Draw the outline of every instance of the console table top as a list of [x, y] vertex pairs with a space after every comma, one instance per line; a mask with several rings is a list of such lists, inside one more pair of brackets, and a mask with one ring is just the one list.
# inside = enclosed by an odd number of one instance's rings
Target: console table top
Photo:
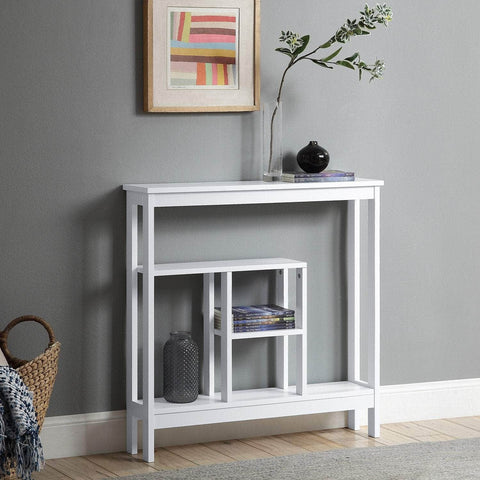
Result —
[[384, 185], [384, 181], [380, 180], [360, 178], [357, 178], [353, 181], [306, 182], [302, 183], [278, 182], [248, 181], [199, 182], [191, 183], [156, 183], [134, 184], [123, 184], [123, 190], [146, 194], [191, 193], [217, 192], [270, 191], [336, 189], [362, 187], [378, 187]]

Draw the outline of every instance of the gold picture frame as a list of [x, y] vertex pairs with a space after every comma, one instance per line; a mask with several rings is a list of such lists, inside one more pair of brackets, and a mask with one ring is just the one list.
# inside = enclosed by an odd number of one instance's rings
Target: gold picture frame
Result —
[[249, 111], [260, 110], [260, 0], [144, 0], [144, 111], [149, 112], [196, 112]]

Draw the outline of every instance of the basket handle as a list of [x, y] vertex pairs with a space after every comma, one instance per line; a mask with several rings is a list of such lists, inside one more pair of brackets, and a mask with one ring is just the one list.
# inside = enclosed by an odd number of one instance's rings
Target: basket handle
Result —
[[20, 323], [28, 321], [36, 322], [42, 325], [46, 330], [49, 336], [49, 343], [47, 348], [51, 347], [55, 342], [56, 344], [56, 339], [52, 328], [46, 321], [39, 317], [31, 315], [27, 315], [18, 317], [10, 322], [0, 334], [0, 346], [9, 364], [14, 366], [14, 368], [19, 368], [17, 367], [24, 364], [28, 361], [14, 357], [10, 352], [8, 348], [7, 342], [9, 333], [14, 327]]

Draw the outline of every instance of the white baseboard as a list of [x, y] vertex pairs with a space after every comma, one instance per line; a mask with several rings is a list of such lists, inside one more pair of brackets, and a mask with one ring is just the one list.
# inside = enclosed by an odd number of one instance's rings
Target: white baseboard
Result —
[[[381, 386], [381, 423], [389, 423], [480, 415], [480, 378], [474, 379], [445, 381], [385, 386]], [[46, 458], [59, 458], [121, 451], [125, 451], [125, 411], [115, 411], [46, 418], [41, 436]], [[214, 425], [177, 428], [156, 431], [155, 442], [157, 446], [175, 445], [268, 435], [332, 428], [340, 428], [346, 426], [346, 416], [344, 412], [242, 422], [225, 423]], [[362, 424], [366, 424], [367, 414], [361, 416]]]
[[457, 380], [385, 386], [381, 386], [381, 397], [382, 401], [380, 418], [382, 423], [389, 423], [414, 421], [443, 418], [449, 418], [480, 415], [480, 378]]

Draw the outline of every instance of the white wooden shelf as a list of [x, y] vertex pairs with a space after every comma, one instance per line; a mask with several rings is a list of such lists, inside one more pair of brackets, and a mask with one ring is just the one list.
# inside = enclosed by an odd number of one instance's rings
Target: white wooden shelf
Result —
[[[294, 328], [290, 329], [285, 329], [271, 330], [251, 332], [232, 332], [231, 336], [232, 340], [243, 339], [261, 338], [278, 337], [284, 336], [303, 335], [305, 331], [300, 328]], [[222, 336], [222, 331], [214, 328], [214, 333], [218, 336]]]
[[[212, 396], [200, 395], [195, 402], [184, 404], [169, 403], [162, 398], [154, 398], [154, 411], [156, 428], [168, 428], [189, 425], [198, 425], [218, 423], [226, 421], [244, 420], [246, 415], [251, 419], [258, 418], [258, 409], [264, 409], [268, 411], [262, 414], [262, 418], [270, 418], [315, 413], [319, 410], [324, 412], [337, 411], [340, 402], [343, 409], [357, 408], [361, 402], [362, 408], [369, 408], [373, 406], [374, 396], [373, 389], [349, 381], [309, 384], [305, 394], [301, 396], [297, 395], [294, 386], [284, 390], [276, 387], [234, 391], [232, 401], [227, 403], [222, 402], [220, 392]], [[143, 407], [143, 400], [137, 400], [133, 406], [134, 413], [140, 417]]]
[[[212, 273], [252, 271], [273, 270], [289, 268], [299, 268], [306, 267], [306, 263], [284, 258], [273, 258], [267, 259], [264, 258], [260, 259], [246, 259], [219, 261], [210, 261], [194, 262], [176, 263], [154, 264], [154, 276], [165, 276], [184, 275]], [[137, 271], [142, 274], [144, 270], [142, 265], [139, 265]]]
[[[164, 428], [348, 410], [348, 427], [359, 429], [358, 409], [368, 409], [368, 434], [377, 438], [381, 432], [378, 411], [380, 371], [380, 191], [384, 181], [358, 178], [351, 182], [295, 183], [249, 181], [157, 184], [124, 184], [127, 195], [127, 452], [137, 453], [138, 420], [143, 422], [143, 459], [149, 462], [154, 461], [154, 430]], [[307, 318], [306, 313], [306, 262], [280, 258], [172, 263], [155, 263], [154, 238], [155, 208], [297, 203], [343, 201], [348, 202], [347, 236], [348, 368], [347, 381], [311, 385], [306, 383]], [[155, 372], [154, 343], [154, 280], [156, 276], [203, 274], [204, 355], [202, 395], [192, 404], [173, 404], [154, 397]], [[276, 296], [278, 305], [288, 306], [288, 269], [295, 269], [296, 297], [296, 329], [233, 333], [232, 328], [232, 273], [244, 271], [276, 270]], [[240, 391], [232, 390], [232, 342], [236, 339], [275, 337], [277, 360], [275, 388]], [[365, 330], [368, 341], [367, 351], [368, 377], [364, 382], [360, 377], [360, 276], [361, 252], [367, 252], [368, 282], [365, 290], [366, 314]], [[221, 351], [221, 392], [213, 392], [214, 335], [220, 335]], [[220, 330], [214, 329], [215, 273], [221, 277], [221, 311], [226, 313]], [[291, 336], [296, 343], [296, 386], [288, 386], [288, 342]], [[367, 224], [368, 248], [360, 250], [361, 202], [366, 201], [368, 207]], [[138, 390], [138, 330], [142, 330], [143, 362], [142, 396]], [[143, 245], [140, 263], [137, 261], [140, 241]], [[140, 211], [142, 216], [141, 240], [138, 231]], [[139, 299], [139, 282], [142, 283], [143, 300]], [[138, 316], [140, 302], [142, 317]]]
[[[220, 336], [221, 342], [221, 352], [220, 356], [221, 370], [221, 397], [223, 402], [231, 402], [233, 398], [232, 377], [232, 345], [234, 340], [259, 338], [276, 337], [277, 345], [277, 386], [283, 389], [288, 389], [288, 371], [289, 365], [288, 354], [288, 336], [296, 335], [296, 366], [297, 370], [296, 387], [296, 393], [301, 396], [305, 391], [307, 380], [307, 344], [306, 340], [307, 328], [306, 302], [307, 280], [307, 262], [281, 258], [266, 258], [268, 259], [238, 260], [223, 262], [206, 262], [205, 267], [209, 270], [203, 272], [204, 278], [203, 291], [204, 295], [203, 304], [204, 333], [203, 354], [203, 393], [212, 397], [215, 395], [214, 388], [214, 334]], [[295, 310], [295, 329], [288, 329], [248, 332], [233, 332], [234, 321], [232, 311], [233, 272], [272, 270], [276, 272], [276, 304]], [[215, 275], [216, 271], [212, 270], [212, 263], [221, 268], [220, 276], [221, 280], [221, 329], [215, 329]], [[295, 271], [296, 303], [295, 308], [289, 303], [289, 270]]]

